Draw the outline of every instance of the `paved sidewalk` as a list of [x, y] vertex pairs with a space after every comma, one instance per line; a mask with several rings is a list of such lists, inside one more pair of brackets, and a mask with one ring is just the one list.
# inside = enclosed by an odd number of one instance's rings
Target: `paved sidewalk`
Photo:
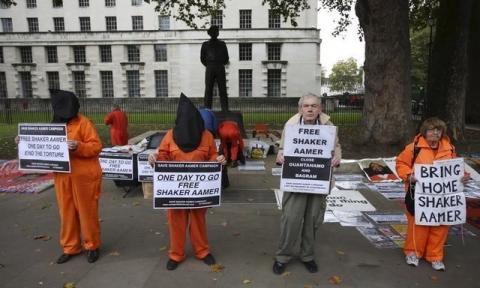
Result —
[[[353, 227], [342, 227], [337, 223], [324, 224], [320, 230], [316, 250], [319, 272], [311, 275], [297, 259], [292, 260], [283, 276], [274, 275], [271, 269], [278, 240], [280, 211], [275, 206], [273, 193], [270, 188], [278, 187], [278, 178], [270, 175], [274, 156], [269, 156], [267, 171], [243, 173], [229, 168], [231, 187], [224, 193], [222, 207], [209, 209], [208, 222], [209, 240], [214, 256], [225, 268], [219, 272], [213, 272], [201, 261], [195, 259], [188, 244], [188, 259], [174, 271], [167, 271], [165, 265], [167, 260], [168, 240], [165, 212], [161, 210], [153, 210], [151, 200], [144, 200], [140, 188], [122, 198], [123, 190], [114, 186], [112, 181], [105, 180], [101, 200], [102, 238], [101, 257], [95, 264], [88, 264], [83, 254], [62, 265], [53, 264], [61, 252], [58, 242], [59, 220], [53, 188], [38, 195], [0, 194], [0, 287], [10, 288], [33, 287], [63, 287], [64, 283], [73, 282], [77, 288], [82, 287], [148, 288], [153, 287], [301, 287], [480, 287], [479, 261], [480, 249], [480, 237], [465, 237], [449, 236], [445, 260], [447, 272], [434, 272], [429, 264], [422, 261], [418, 269], [406, 266], [401, 249], [376, 249]], [[397, 203], [385, 199], [377, 193], [362, 191], [365, 197], [380, 211], [396, 211], [401, 209]], [[331, 284], [328, 279], [337, 275], [342, 282], [337, 285]], [[53, 237], [47, 241], [32, 239], [39, 234]], [[471, 231], [480, 234], [479, 230], [467, 225]], [[356, 169], [345, 164], [343, 170]]]

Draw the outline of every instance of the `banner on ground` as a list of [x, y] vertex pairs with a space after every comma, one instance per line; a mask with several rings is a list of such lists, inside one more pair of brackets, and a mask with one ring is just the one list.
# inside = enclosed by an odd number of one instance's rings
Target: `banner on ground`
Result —
[[67, 130], [65, 124], [47, 124], [25, 123], [18, 124], [18, 132], [19, 142], [18, 146], [19, 170], [36, 170], [58, 172], [70, 172], [70, 164], [69, 153], [67, 143]]
[[142, 152], [137, 155], [138, 179], [139, 182], [153, 182], [153, 176], [154, 172], [153, 168], [148, 162], [148, 155], [153, 153], [157, 150], [153, 149], [149, 149]]
[[434, 161], [432, 165], [419, 164], [415, 164], [414, 168], [417, 181], [415, 188], [415, 220], [417, 225], [437, 226], [438, 225], [454, 225], [466, 223], [466, 205], [465, 196], [463, 192], [463, 184], [461, 180], [464, 175], [464, 163], [463, 158], [456, 158], [454, 159]]
[[154, 169], [154, 209], [186, 209], [211, 207], [220, 205], [221, 189], [221, 167], [220, 163], [214, 162], [155, 162]]
[[327, 210], [340, 211], [375, 211], [376, 209], [359, 191], [353, 190], [340, 190], [335, 188], [331, 190], [331, 194], [326, 197]]
[[104, 179], [121, 180], [133, 180], [134, 171], [133, 170], [133, 155], [129, 153], [115, 152], [108, 152], [102, 151], [99, 156], [99, 159]]
[[280, 189], [284, 191], [299, 192], [321, 194], [328, 194], [330, 190], [330, 184], [332, 168], [331, 163], [332, 155], [334, 150], [337, 130], [336, 126], [326, 125], [285, 125], [284, 154], [285, 161], [282, 168], [282, 173], [280, 185]]

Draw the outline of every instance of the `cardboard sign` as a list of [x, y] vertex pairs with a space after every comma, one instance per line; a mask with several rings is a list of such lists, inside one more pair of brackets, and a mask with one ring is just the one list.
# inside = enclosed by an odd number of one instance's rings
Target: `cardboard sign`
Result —
[[153, 176], [154, 172], [153, 168], [148, 162], [148, 155], [154, 153], [156, 149], [150, 149], [142, 152], [137, 155], [138, 179], [139, 182], [153, 182]]
[[284, 154], [285, 161], [282, 168], [282, 173], [280, 189], [284, 191], [323, 194], [328, 194], [330, 190], [331, 170], [331, 163], [332, 155], [334, 150], [337, 130], [336, 126], [326, 125], [285, 125]]
[[133, 180], [133, 173], [134, 175], [133, 166], [133, 155], [129, 153], [115, 152], [101, 152], [99, 158], [100, 163], [104, 179], [121, 180]]
[[18, 132], [19, 142], [18, 146], [19, 170], [36, 170], [69, 173], [70, 169], [69, 152], [67, 144], [67, 129], [65, 124], [38, 124], [22, 123], [18, 125]]
[[216, 162], [156, 162], [154, 168], [154, 209], [184, 209], [212, 207], [220, 205], [221, 189], [221, 164]]
[[463, 184], [461, 180], [464, 175], [464, 163], [463, 158], [456, 158], [454, 159], [434, 161], [433, 165], [425, 165], [415, 164], [414, 168], [417, 181], [415, 188], [415, 220], [417, 225], [435, 226], [440, 225], [451, 225], [462, 224], [466, 222], [466, 205], [465, 196], [463, 192]]

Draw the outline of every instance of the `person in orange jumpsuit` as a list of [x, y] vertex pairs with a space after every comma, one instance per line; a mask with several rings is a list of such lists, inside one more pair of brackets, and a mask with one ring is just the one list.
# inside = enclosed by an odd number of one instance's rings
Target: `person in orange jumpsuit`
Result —
[[[182, 93], [179, 102], [175, 127], [167, 132], [155, 153], [149, 155], [149, 162], [153, 165], [156, 160], [167, 161], [217, 161], [225, 165], [225, 159], [222, 155], [218, 156], [213, 136], [208, 130], [204, 128], [204, 122], [199, 112], [188, 98]], [[185, 243], [187, 228], [188, 228], [193, 249], [196, 257], [208, 265], [212, 265], [216, 263], [215, 259], [211, 253], [208, 243], [206, 224], [206, 214], [207, 208], [199, 208], [195, 209], [167, 209], [167, 216], [170, 235], [170, 242], [169, 259], [166, 266], [168, 270], [173, 270], [177, 268], [179, 263], [185, 260]]]
[[229, 120], [227, 120], [220, 123], [218, 129], [218, 134], [221, 141], [221, 145], [226, 158], [232, 161], [231, 167], [238, 167], [238, 154], [243, 152], [244, 147], [244, 143], [237, 122]]
[[[451, 159], [456, 157], [455, 149], [446, 134], [446, 124], [441, 120], [435, 117], [424, 120], [420, 128], [420, 133], [415, 137], [413, 142], [407, 145], [403, 151], [397, 156], [396, 163], [396, 169], [399, 176], [405, 183], [407, 193], [409, 193], [410, 187], [417, 181], [414, 174], [414, 164], [433, 164], [434, 160]], [[415, 224], [415, 216], [410, 213], [407, 208], [406, 214], [408, 222], [407, 232], [407, 236], [404, 247], [404, 252], [406, 256], [406, 263], [413, 266], [418, 266], [420, 258], [425, 257], [427, 261], [431, 262], [432, 268], [438, 271], [445, 271], [445, 266], [443, 262], [444, 254], [443, 247], [448, 235], [449, 226], [444, 225], [436, 226], [424, 226]], [[465, 175], [462, 180], [467, 182], [469, 175]]]
[[112, 111], [105, 116], [104, 121], [106, 125], [110, 126], [111, 144], [113, 146], [119, 145], [120, 146], [128, 144], [128, 119], [126, 113], [119, 108], [121, 107], [117, 104], [114, 104]]

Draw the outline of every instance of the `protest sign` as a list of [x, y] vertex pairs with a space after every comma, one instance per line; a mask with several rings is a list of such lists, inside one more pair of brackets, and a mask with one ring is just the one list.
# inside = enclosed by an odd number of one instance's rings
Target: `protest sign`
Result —
[[129, 153], [113, 152], [106, 152], [102, 151], [99, 156], [99, 159], [104, 179], [121, 180], [133, 180], [133, 173], [134, 175], [133, 166], [133, 155]]
[[352, 190], [340, 190], [335, 188], [331, 190], [331, 194], [326, 197], [327, 208], [328, 210], [339, 211], [376, 211], [375, 207], [358, 191]]
[[282, 168], [282, 174], [281, 178], [280, 189], [284, 191], [299, 192], [321, 194], [328, 194], [330, 190], [331, 170], [331, 162], [332, 156], [334, 150], [337, 130], [336, 126], [326, 125], [285, 125], [284, 154], [285, 161]]
[[466, 205], [465, 196], [463, 192], [463, 186], [461, 179], [464, 175], [464, 163], [463, 158], [456, 158], [454, 159], [434, 161], [432, 165], [419, 164], [415, 164], [414, 168], [417, 181], [415, 188], [415, 220], [417, 225], [437, 226], [438, 225], [452, 225], [461, 224], [466, 222]]
[[148, 162], [148, 155], [154, 153], [156, 149], [150, 149], [142, 152], [137, 155], [138, 179], [139, 182], [153, 182], [153, 176], [154, 172], [153, 168]]
[[19, 142], [18, 146], [19, 170], [35, 170], [59, 172], [70, 172], [69, 153], [67, 143], [67, 130], [65, 124], [40, 124], [22, 123], [18, 125], [18, 132]]
[[156, 162], [154, 166], [154, 208], [159, 209], [163, 209], [167, 208], [172, 209], [200, 208], [211, 207], [220, 205], [221, 188], [221, 165], [216, 162]]

